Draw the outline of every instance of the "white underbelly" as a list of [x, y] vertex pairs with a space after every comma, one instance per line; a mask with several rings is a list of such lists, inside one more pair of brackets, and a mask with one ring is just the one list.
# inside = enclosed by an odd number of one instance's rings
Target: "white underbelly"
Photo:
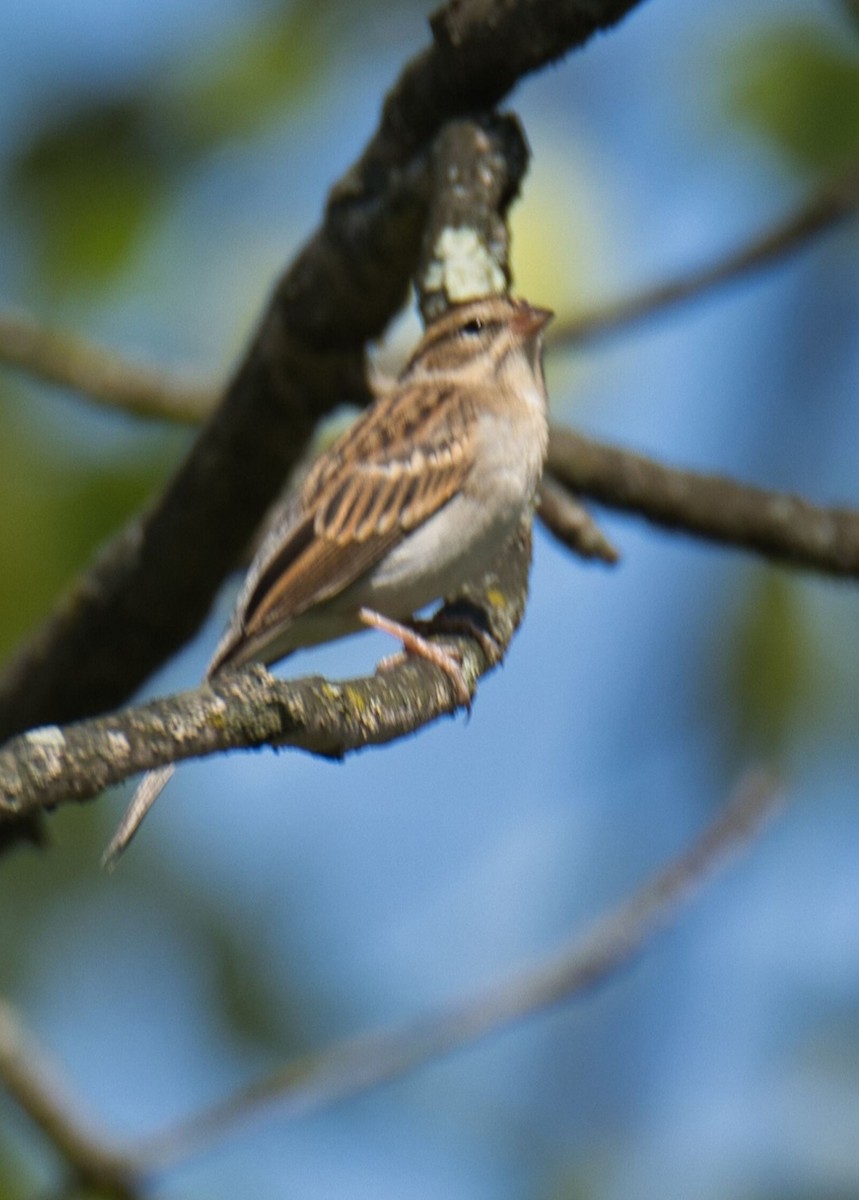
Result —
[[458, 495], [443, 509], [407, 537], [359, 586], [363, 603], [391, 616], [407, 617], [434, 601], [450, 597], [467, 581], [479, 576], [517, 524], [520, 511], [489, 512], [469, 498]]

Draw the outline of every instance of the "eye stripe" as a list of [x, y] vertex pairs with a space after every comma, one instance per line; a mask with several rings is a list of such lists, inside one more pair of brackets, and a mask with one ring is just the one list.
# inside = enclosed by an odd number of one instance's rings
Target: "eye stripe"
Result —
[[[405, 368], [405, 373], [427, 356], [432, 357], [440, 344], [449, 341], [451, 337], [465, 336], [474, 338], [475, 344], [491, 342], [505, 326], [505, 321], [498, 317], [498, 310], [502, 305], [509, 315], [516, 307], [509, 298], [498, 295], [488, 300], [465, 306], [459, 309], [453, 309], [431, 324], [425, 333], [422, 341]], [[480, 322], [482, 327], [477, 334], [468, 335], [463, 332], [473, 322]], [[487, 314], [487, 308], [492, 315]]]
[[476, 342], [478, 338], [485, 343], [489, 343], [496, 338], [503, 328], [502, 322], [496, 320], [490, 321], [484, 321], [476, 317], [465, 324], [457, 331], [460, 336]]

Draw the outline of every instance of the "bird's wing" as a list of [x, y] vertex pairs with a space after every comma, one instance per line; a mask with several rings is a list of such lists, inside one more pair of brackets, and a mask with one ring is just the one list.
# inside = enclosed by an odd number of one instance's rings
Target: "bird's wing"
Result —
[[379, 563], [404, 537], [438, 511], [461, 489], [472, 463], [471, 442], [475, 432], [476, 408], [473, 395], [466, 389], [438, 389], [438, 385], [412, 383], [379, 399], [315, 464], [281, 520], [266, 539], [239, 600], [233, 623], [214, 658], [210, 674], [231, 661], [242, 660], [251, 642], [256, 646], [254, 657], [262, 657], [266, 643], [293, 620], [316, 605], [335, 598]]

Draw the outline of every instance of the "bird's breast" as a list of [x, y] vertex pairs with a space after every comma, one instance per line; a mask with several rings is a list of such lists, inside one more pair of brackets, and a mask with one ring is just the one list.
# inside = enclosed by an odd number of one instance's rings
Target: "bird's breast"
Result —
[[520, 405], [514, 414], [489, 412], [480, 415], [474, 434], [473, 464], [462, 490], [423, 524], [409, 533], [370, 574], [360, 587], [361, 602], [391, 615], [409, 615], [435, 600], [453, 596], [463, 583], [479, 576], [515, 529], [523, 513], [532, 506], [542, 472], [547, 440], [545, 408], [541, 402], [539, 409]]

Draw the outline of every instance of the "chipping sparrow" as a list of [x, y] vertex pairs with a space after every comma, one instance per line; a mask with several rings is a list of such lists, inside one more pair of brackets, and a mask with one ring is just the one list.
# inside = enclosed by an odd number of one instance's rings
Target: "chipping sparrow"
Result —
[[[429, 326], [393, 388], [375, 401], [316, 462], [294, 496], [283, 505], [249, 570], [230, 623], [207, 671], [208, 679], [223, 669], [253, 662], [273, 664], [295, 650], [341, 637], [365, 627], [382, 628], [400, 639], [406, 650], [434, 661], [452, 678], [460, 704], [470, 698], [456, 657], [402, 624], [428, 603], [451, 596], [466, 581], [479, 576], [534, 502], [542, 472], [548, 437], [546, 394], [541, 358], [543, 329], [553, 314], [500, 294], [454, 307]], [[146, 773], [103, 859], [113, 865], [175, 769], [170, 765]]]

